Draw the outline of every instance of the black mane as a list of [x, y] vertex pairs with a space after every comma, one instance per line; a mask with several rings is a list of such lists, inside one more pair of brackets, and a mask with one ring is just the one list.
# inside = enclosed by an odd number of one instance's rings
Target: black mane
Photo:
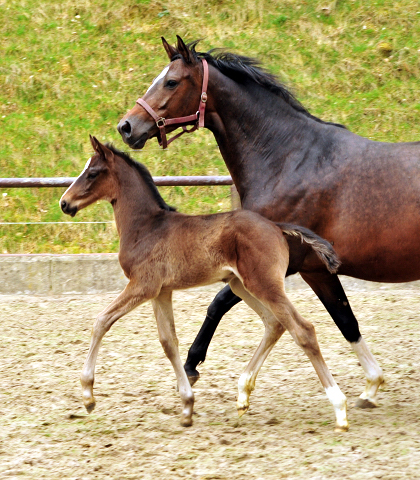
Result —
[[168, 205], [164, 200], [160, 194], [148, 169], [142, 164], [130, 157], [130, 155], [125, 152], [118, 150], [115, 146], [110, 143], [105, 143], [106, 147], [110, 149], [114, 154], [122, 158], [129, 165], [135, 168], [140, 175], [143, 179], [150, 190], [154, 198], [157, 202], [160, 208], [164, 210], [171, 211], [175, 211], [176, 209]]
[[[326, 122], [314, 116], [298, 101], [294, 95], [285, 85], [280, 82], [276, 76], [270, 73], [262, 67], [259, 61], [253, 58], [239, 55], [220, 49], [213, 49], [207, 52], [197, 52], [195, 48], [199, 41], [190, 42], [187, 46], [196, 60], [205, 59], [222, 73], [233, 80], [239, 83], [244, 83], [250, 80], [256, 83], [282, 99], [294, 109], [308, 117], [320, 123], [334, 125], [343, 128], [347, 127], [333, 122]], [[171, 60], [182, 58], [181, 54], [177, 54]]]

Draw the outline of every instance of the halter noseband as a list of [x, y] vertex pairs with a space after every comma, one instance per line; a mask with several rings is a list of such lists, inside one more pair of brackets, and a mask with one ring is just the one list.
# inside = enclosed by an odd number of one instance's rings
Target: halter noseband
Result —
[[[204, 58], [202, 59], [203, 69], [203, 76], [202, 91], [198, 110], [195, 114], [187, 116], [168, 119], [158, 116], [152, 108], [143, 98], [139, 98], [136, 103], [143, 107], [154, 119], [158, 128], [159, 128], [161, 138], [160, 145], [165, 149], [173, 141], [185, 133], [190, 133], [198, 129], [204, 127], [204, 117], [207, 99], [208, 73], [208, 63]], [[183, 131], [174, 136], [167, 141], [165, 127], [170, 125], [177, 125], [182, 126]], [[181, 125], [186, 123], [195, 122], [192, 128], [188, 130], [186, 125]]]

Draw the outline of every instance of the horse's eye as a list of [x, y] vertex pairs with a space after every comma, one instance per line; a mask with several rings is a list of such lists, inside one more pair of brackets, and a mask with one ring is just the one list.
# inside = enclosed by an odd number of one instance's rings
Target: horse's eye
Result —
[[87, 178], [87, 179], [92, 180], [96, 178], [98, 176], [99, 172], [97, 171], [92, 171], [88, 173]]
[[175, 88], [178, 84], [178, 82], [174, 80], [168, 80], [166, 84], [166, 87], [171, 88]]

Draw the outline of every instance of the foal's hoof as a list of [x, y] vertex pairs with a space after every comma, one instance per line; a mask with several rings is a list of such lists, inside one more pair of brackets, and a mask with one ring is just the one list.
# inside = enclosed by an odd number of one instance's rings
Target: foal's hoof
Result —
[[372, 400], [359, 398], [356, 402], [355, 405], [355, 407], [363, 409], [375, 408], [378, 407], [377, 403], [373, 401]]
[[191, 417], [181, 417], [181, 419], [180, 423], [182, 427], [189, 427], [193, 425], [193, 421]]
[[348, 425], [344, 426], [339, 426], [337, 424], [334, 430], [336, 432], [347, 432], [349, 430], [349, 426]]
[[85, 407], [88, 413], [90, 414], [94, 409], [96, 405], [96, 401], [93, 399], [92, 401], [85, 403]]
[[239, 418], [241, 417], [248, 411], [249, 407], [250, 406], [239, 406], [241, 407], [237, 407], [237, 410]]

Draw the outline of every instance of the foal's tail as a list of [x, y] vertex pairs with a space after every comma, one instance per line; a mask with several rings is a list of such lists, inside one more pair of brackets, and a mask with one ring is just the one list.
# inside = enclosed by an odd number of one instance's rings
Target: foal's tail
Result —
[[277, 223], [277, 224], [285, 235], [293, 236], [300, 238], [302, 243], [305, 242], [310, 246], [325, 265], [330, 273], [336, 273], [341, 263], [335, 251], [330, 243], [313, 232], [306, 228], [292, 224], [286, 223]]

